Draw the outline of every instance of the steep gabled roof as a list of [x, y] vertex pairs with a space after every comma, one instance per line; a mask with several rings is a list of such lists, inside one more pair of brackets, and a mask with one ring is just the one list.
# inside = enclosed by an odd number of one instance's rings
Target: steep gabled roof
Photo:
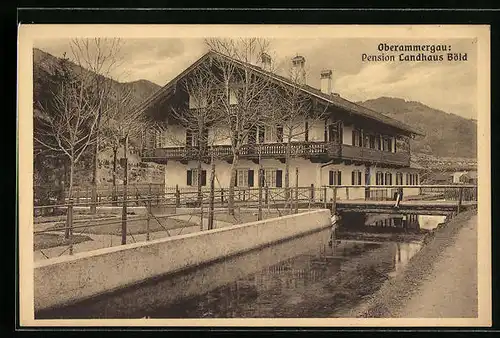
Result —
[[257, 73], [289, 86], [294, 86], [299, 88], [305, 93], [327, 103], [351, 113], [360, 116], [388, 125], [411, 134], [425, 136], [421, 131], [392, 118], [388, 117], [381, 113], [365, 107], [338, 96], [325, 94], [318, 89], [307, 85], [300, 85], [295, 83], [289, 79], [280, 75], [267, 71], [257, 66], [237, 60], [221, 53], [214, 51], [209, 51], [159, 90], [143, 102], [138, 109], [146, 109], [163, 97], [171, 93], [177, 82], [210, 57], [215, 56], [224, 58], [230, 62], [234, 63], [243, 67], [248, 67]]

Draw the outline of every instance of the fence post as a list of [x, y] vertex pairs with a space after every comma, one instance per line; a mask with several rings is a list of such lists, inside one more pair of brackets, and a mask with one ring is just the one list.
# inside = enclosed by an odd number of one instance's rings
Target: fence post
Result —
[[346, 200], [349, 200], [349, 189], [346, 185]]
[[71, 197], [67, 205], [67, 213], [65, 235], [65, 239], [69, 239], [72, 227], [73, 221], [73, 201]]
[[331, 212], [332, 214], [336, 213], [337, 209], [336, 208], [337, 192], [337, 187], [333, 187], [332, 189], [333, 189], [332, 193], [333, 193], [332, 203]]
[[174, 203], [176, 203], [176, 207], [179, 208], [180, 206], [180, 193], [178, 185], [176, 185], [175, 198], [176, 202]]
[[80, 191], [79, 187], [76, 187], [75, 192], [76, 198], [76, 202], [78, 205], [80, 196]]
[[262, 220], [262, 198], [263, 176], [262, 171], [264, 170], [261, 168], [259, 168], [258, 181], [258, 220]]
[[298, 212], [298, 195], [299, 185], [298, 187], [299, 174], [298, 167], [296, 167], [296, 176], [295, 193], [295, 214], [299, 213]]
[[269, 187], [267, 184], [265, 187], [265, 205], [269, 207]]
[[151, 209], [151, 199], [148, 199], [147, 210], [147, 222], [146, 226], [147, 228], [146, 237], [146, 241], [149, 241], [150, 239], [150, 227]]
[[463, 196], [463, 187], [460, 187], [459, 190], [459, 198], [457, 208], [457, 214], [461, 212], [461, 208]]
[[224, 205], [224, 188], [221, 188], [220, 190], [221, 206], [222, 208]]
[[326, 209], [327, 207], [327, 188], [325, 185], [323, 191], [324, 208]]

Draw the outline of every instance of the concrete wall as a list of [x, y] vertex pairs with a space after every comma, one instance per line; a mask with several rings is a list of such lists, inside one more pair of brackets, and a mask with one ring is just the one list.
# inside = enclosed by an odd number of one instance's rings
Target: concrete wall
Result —
[[316, 210], [308, 212], [197, 233], [160, 239], [148, 242], [137, 243], [80, 253], [75, 255], [34, 262], [34, 291], [35, 311], [70, 303], [128, 286], [162, 274], [169, 273], [225, 257], [312, 231], [330, 226], [330, 210]]

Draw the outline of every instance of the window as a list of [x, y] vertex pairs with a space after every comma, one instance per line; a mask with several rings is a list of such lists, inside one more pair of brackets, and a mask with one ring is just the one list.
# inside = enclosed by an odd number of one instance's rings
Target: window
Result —
[[275, 142], [276, 138], [276, 127], [274, 126], [265, 126], [264, 131], [264, 140], [266, 143], [270, 143]]
[[235, 105], [239, 102], [238, 101], [236, 93], [236, 90], [234, 89], [230, 89], [229, 94], [229, 101], [230, 105]]
[[399, 173], [396, 173], [396, 180], [395, 184], [398, 185], [403, 185], [403, 174], [401, 172], [397, 172]]
[[385, 185], [392, 185], [392, 173], [386, 172], [385, 175]]
[[[187, 170], [187, 186], [198, 186], [198, 169], [189, 169], [191, 170]], [[201, 186], [206, 186], [206, 170], [202, 170], [201, 173]]]
[[363, 146], [366, 148], [370, 148], [370, 136], [365, 134], [364, 137]]
[[248, 185], [248, 169], [238, 169], [236, 172], [236, 186], [241, 187], [247, 187]]
[[375, 135], [369, 135], [369, 144], [370, 148], [375, 149], [375, 145], [376, 141], [374, 140], [376, 140]]
[[282, 170], [270, 168], [266, 168], [268, 169], [264, 169], [264, 186], [273, 187], [282, 187]]
[[376, 185], [384, 185], [384, 176], [382, 172], [377, 172], [376, 175]]
[[[277, 142], [283, 143], [283, 126], [277, 126], [276, 132], [277, 134]], [[306, 128], [306, 133], [305, 138], [306, 136], [306, 141], [308, 141], [307, 136], [308, 138], [307, 130]], [[307, 125], [307, 122], [306, 123]]]
[[419, 183], [419, 175], [417, 173], [411, 174], [407, 173], [406, 176], [406, 185], [418, 185]]
[[329, 173], [329, 185], [340, 185], [342, 184], [341, 175], [341, 171], [339, 170], [330, 170]]
[[259, 144], [265, 143], [264, 142], [264, 137], [265, 135], [264, 128], [265, 130], [264, 126], [258, 126], [257, 129], [257, 139]]
[[357, 129], [354, 129], [352, 132], [352, 145], [355, 146], [362, 146], [362, 142], [363, 143], [361, 130]]
[[361, 171], [357, 170], [353, 170], [351, 176], [351, 184], [354, 185], [360, 185], [362, 184], [361, 177]]
[[238, 169], [236, 172], [236, 186], [241, 187], [253, 187], [254, 185], [254, 170], [246, 169]]

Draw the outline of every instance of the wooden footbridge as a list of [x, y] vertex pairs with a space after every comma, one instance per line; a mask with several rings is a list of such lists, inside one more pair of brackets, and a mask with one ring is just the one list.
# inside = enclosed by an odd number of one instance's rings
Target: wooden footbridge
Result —
[[[355, 212], [389, 214], [406, 214], [429, 215], [447, 215], [451, 213], [458, 213], [473, 208], [477, 208], [477, 185], [422, 185], [418, 186], [371, 186], [367, 187], [365, 198], [353, 199], [336, 199], [339, 189], [352, 189], [352, 186], [334, 187], [328, 187], [333, 190], [333, 197], [331, 202], [327, 203], [329, 208], [334, 211], [345, 212]], [[374, 199], [369, 196], [370, 189], [390, 189], [391, 194], [385, 198]], [[403, 191], [403, 200], [396, 204], [397, 193]], [[414, 193], [409, 196], [405, 196], [405, 192], [409, 190]]]

